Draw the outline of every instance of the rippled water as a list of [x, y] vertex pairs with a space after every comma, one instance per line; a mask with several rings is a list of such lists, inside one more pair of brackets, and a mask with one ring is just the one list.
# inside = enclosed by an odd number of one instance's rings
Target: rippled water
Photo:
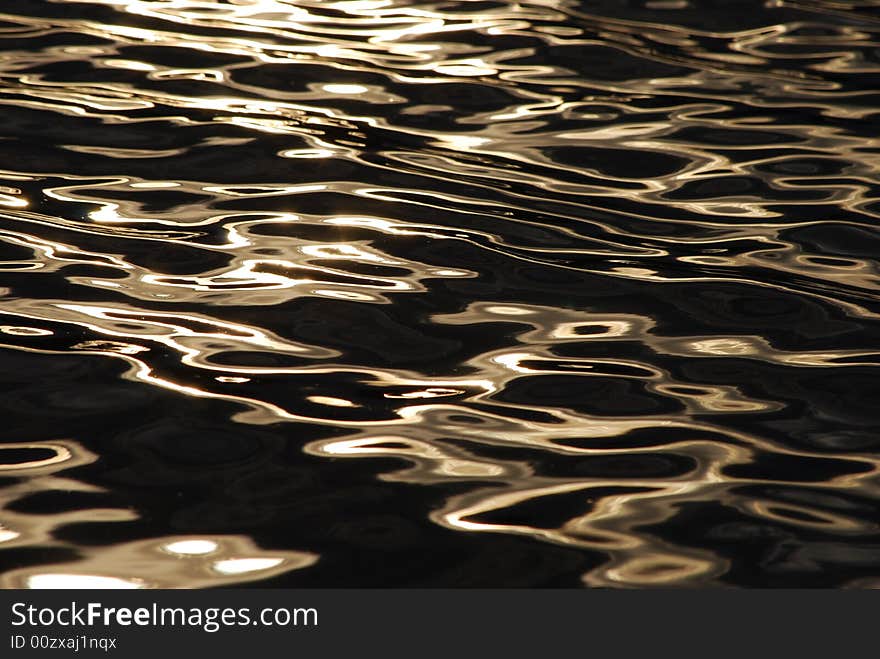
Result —
[[0, 455], [0, 586], [201, 587], [259, 581], [263, 586], [877, 586], [880, 582], [880, 303], [880, 194], [880, 5], [842, 0], [440, 2], [277, 0], [14, 0], [0, 8], [0, 375], [3, 385]]

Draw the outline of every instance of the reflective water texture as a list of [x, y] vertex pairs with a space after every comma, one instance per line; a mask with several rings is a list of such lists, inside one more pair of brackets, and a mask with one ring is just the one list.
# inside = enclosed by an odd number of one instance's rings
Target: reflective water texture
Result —
[[0, 397], [0, 587], [419, 586], [868, 587], [880, 585], [880, 277], [880, 139], [880, 9], [873, 3], [838, 0], [623, 0], [422, 3], [393, 0], [19, 0], [3, 3], [0, 25]]

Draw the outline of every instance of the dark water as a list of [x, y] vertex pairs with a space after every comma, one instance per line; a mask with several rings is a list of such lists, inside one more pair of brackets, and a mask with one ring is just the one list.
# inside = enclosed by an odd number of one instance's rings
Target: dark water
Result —
[[880, 582], [880, 277], [880, 92], [880, 4], [839, 0], [438, 2], [275, 0], [14, 0], [0, 8], [0, 407], [0, 586], [205, 587], [259, 582], [264, 586], [877, 586]]

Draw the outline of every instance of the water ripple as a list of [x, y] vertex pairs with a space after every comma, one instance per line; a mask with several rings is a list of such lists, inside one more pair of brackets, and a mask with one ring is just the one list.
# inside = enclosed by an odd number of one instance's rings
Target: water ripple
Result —
[[0, 13], [0, 343], [5, 430], [0, 446], [0, 538], [6, 587], [208, 587], [257, 580], [280, 586], [866, 586], [880, 567], [878, 415], [874, 400], [880, 378], [878, 84], [880, 77], [880, 14], [867, 3], [818, 0], [690, 3], [686, 0], [411, 3], [394, 0], [20, 0]]

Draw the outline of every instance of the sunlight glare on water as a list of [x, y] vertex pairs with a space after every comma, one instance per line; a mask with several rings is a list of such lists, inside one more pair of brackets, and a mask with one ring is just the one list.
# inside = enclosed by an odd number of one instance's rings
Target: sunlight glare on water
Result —
[[870, 2], [565, 0], [440, 2], [283, 0], [15, 0], [0, 8], [0, 368], [4, 428], [0, 444], [0, 588], [196, 588], [256, 581], [262, 586], [843, 587], [874, 583], [880, 571], [880, 409], [879, 145], [880, 11]]

